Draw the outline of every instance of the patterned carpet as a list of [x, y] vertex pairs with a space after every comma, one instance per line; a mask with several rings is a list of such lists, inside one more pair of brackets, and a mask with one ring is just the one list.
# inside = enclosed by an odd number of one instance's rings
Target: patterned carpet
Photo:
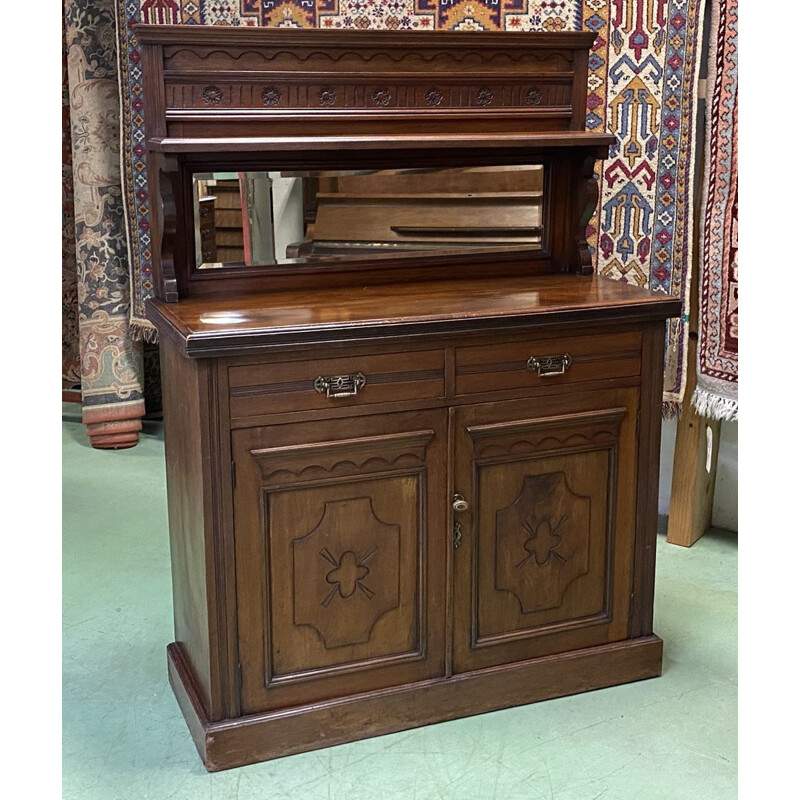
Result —
[[119, 96], [114, 7], [112, 0], [66, 0], [64, 7], [64, 41], [66, 68], [71, 168], [64, 167], [64, 194], [73, 200], [65, 206], [65, 269], [75, 270], [77, 302], [66, 292], [62, 295], [71, 312], [65, 336], [74, 352], [75, 310], [80, 344], [80, 377], [83, 406], [83, 421], [89, 426], [94, 446], [119, 447], [136, 443], [140, 426], [138, 419], [144, 412], [141, 385], [141, 345], [129, 332], [129, 268], [120, 175]]
[[128, 224], [131, 265], [131, 322], [134, 335], [152, 340], [156, 334], [144, 316], [144, 302], [153, 295], [144, 140], [146, 119], [143, 102], [141, 60], [131, 28], [135, 22], [372, 29], [545, 30], [591, 29], [598, 35], [590, 60], [587, 129], [614, 132], [619, 139], [608, 160], [597, 166], [601, 190], [597, 212], [590, 223], [588, 239], [600, 274], [671, 294], [684, 300], [685, 318], [671, 321], [666, 343], [665, 412], [675, 412], [685, 390], [686, 330], [689, 262], [692, 249], [693, 177], [695, 158], [695, 92], [698, 69], [698, 32], [703, 0], [653, 0], [647, 3], [616, 0], [233, 0], [225, 4], [211, 0], [115, 0], [117, 6], [122, 97], [123, 190]]
[[708, 79], [706, 160], [704, 185], [702, 258], [701, 263], [700, 319], [698, 349], [698, 384], [691, 401], [701, 414], [717, 419], [734, 420], [738, 415], [738, 0], [713, 0], [712, 8]]

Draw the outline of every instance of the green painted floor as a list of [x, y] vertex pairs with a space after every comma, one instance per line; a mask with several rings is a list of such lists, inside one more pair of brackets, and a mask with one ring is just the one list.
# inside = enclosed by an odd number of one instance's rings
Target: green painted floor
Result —
[[164, 646], [171, 641], [172, 616], [163, 455], [163, 427], [146, 422], [140, 446], [121, 452], [92, 451], [72, 406], [65, 406], [63, 433], [63, 799], [68, 800], [229, 800], [412, 800], [582, 800], [735, 799], [737, 778], [737, 542], [734, 534], [712, 531], [689, 550], [668, 545], [659, 535], [654, 629], [665, 641], [664, 675], [660, 678], [427, 727], [210, 775], [204, 770], [167, 683]]

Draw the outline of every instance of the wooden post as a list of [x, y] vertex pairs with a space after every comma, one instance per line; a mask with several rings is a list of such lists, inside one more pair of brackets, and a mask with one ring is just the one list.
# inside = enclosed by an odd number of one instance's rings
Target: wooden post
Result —
[[[667, 534], [667, 542], [688, 547], [700, 538], [711, 524], [720, 436], [720, 421], [699, 416], [690, 401], [696, 385], [697, 303], [693, 296], [690, 317], [690, 323], [687, 385], [678, 425], [674, 456]], [[693, 274], [693, 285], [698, 286]], [[696, 273], [696, 263], [692, 269]]]

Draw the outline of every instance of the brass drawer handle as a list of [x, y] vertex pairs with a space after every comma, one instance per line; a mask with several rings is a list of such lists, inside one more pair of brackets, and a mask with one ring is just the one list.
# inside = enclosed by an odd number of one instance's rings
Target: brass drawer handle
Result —
[[572, 357], [568, 354], [551, 356], [533, 357], [529, 358], [527, 362], [527, 369], [541, 377], [546, 377], [560, 375], [564, 374], [572, 362]]
[[318, 376], [314, 382], [314, 389], [319, 393], [325, 393], [328, 398], [340, 398], [354, 396], [366, 385], [366, 378], [364, 374], [359, 372], [354, 374], [331, 376]]

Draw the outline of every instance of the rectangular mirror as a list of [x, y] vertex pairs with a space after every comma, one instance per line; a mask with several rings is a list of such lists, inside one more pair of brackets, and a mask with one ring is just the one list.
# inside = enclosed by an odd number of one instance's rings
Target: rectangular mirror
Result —
[[332, 259], [419, 256], [441, 253], [543, 249], [543, 164], [481, 167], [328, 171], [219, 172], [193, 173], [196, 265], [198, 269], [275, 265]]

